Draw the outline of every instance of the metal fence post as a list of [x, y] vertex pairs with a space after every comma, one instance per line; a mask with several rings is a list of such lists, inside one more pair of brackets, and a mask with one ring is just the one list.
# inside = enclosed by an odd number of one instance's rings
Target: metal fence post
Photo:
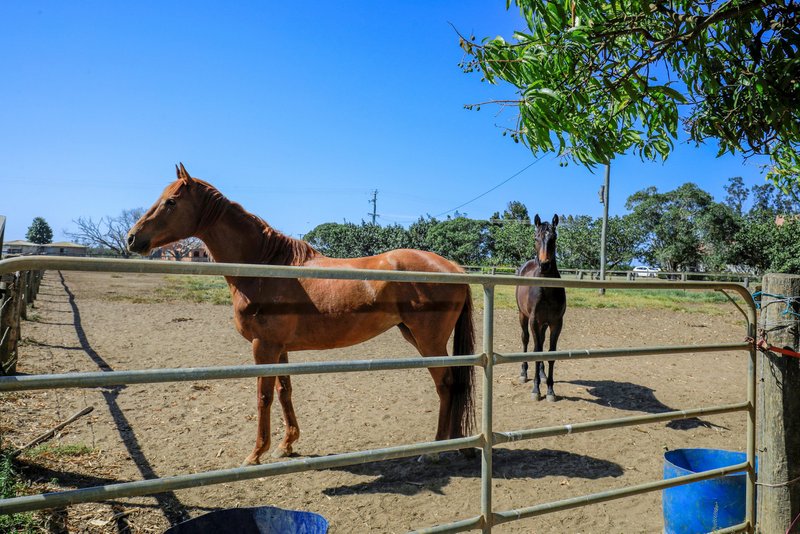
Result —
[[492, 396], [493, 370], [493, 329], [494, 307], [494, 285], [484, 284], [483, 342], [483, 351], [486, 359], [483, 372], [482, 427], [483, 438], [481, 482], [481, 506], [483, 521], [483, 533], [491, 533], [493, 521], [492, 500], [492, 448], [493, 442], [492, 423], [492, 413], [493, 409]]

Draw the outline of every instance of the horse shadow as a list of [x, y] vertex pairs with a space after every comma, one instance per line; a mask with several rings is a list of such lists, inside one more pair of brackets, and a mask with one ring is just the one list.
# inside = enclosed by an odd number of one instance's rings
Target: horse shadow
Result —
[[[443, 494], [445, 488], [453, 478], [481, 478], [481, 464], [480, 455], [472, 459], [467, 459], [457, 452], [441, 453], [439, 462], [421, 461], [415, 457], [404, 458], [336, 468], [334, 470], [345, 471], [357, 475], [377, 477], [371, 481], [324, 489], [323, 493], [327, 496], [381, 493], [391, 493], [409, 496], [424, 492]], [[494, 477], [502, 479], [536, 479], [552, 476], [571, 478], [597, 479], [623, 476], [624, 470], [619, 464], [601, 459], [560, 450], [542, 449], [537, 450], [494, 448], [492, 461]]]
[[[653, 389], [640, 385], [628, 382], [621, 382], [610, 380], [572, 380], [567, 383], [586, 387], [589, 394], [593, 395], [596, 399], [588, 399], [589, 402], [622, 410], [655, 414], [668, 412], [677, 410], [664, 404], [656, 398]], [[674, 430], [691, 430], [699, 427], [708, 428], [725, 428], [692, 416], [691, 418], [670, 421], [666, 426]], [[568, 400], [588, 400], [583, 398], [568, 398]]]

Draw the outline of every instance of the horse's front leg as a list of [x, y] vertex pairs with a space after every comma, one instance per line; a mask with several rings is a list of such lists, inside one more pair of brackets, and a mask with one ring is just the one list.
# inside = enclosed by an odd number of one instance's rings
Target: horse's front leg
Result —
[[[543, 346], [546, 326], [542, 326], [531, 319], [530, 327], [533, 332], [534, 338], [534, 352], [540, 352], [543, 350]], [[534, 400], [538, 401], [542, 399], [540, 392], [540, 385], [543, 373], [543, 365], [541, 361], [536, 361], [534, 369], [534, 381], [531, 395]]]
[[[523, 352], [527, 352], [530, 338], [528, 318], [524, 313], [520, 312], [519, 317], [521, 329], [521, 337]], [[528, 378], [527, 374], [529, 365], [528, 362], [522, 362], [520, 371], [519, 382], [523, 383], [527, 382]]]
[[[554, 367], [555, 361], [551, 359], [548, 363], [548, 371], [546, 383], [547, 385], [547, 401], [554, 402], [558, 399], [554, 392]], [[550, 324], [550, 336], [549, 351], [556, 351], [558, 339], [564, 322], [560, 319]]]
[[[252, 452], [244, 461], [244, 465], [254, 465], [259, 464], [260, 456], [270, 448], [270, 410], [274, 397], [275, 377], [258, 377], [257, 382], [257, 408], [258, 416], [256, 443]], [[252, 346], [255, 364], [272, 364], [277, 363], [282, 352], [281, 348], [270, 345], [258, 339], [253, 339]]]
[[[283, 440], [273, 452], [272, 455], [275, 458], [287, 457], [291, 455], [292, 451], [292, 443], [299, 438], [300, 432], [291, 398], [292, 389], [291, 384], [291, 376], [279, 376], [276, 383], [276, 387], [283, 414], [285, 433]], [[284, 352], [280, 354], [279, 363], [288, 363], [288, 354]]]

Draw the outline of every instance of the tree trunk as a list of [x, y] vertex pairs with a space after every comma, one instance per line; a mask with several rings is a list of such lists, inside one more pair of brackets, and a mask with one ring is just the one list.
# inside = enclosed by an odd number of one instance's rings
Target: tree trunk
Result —
[[[785, 533], [800, 512], [800, 483], [793, 481], [800, 476], [800, 359], [771, 352], [761, 353], [760, 360], [760, 390], [757, 405], [757, 420], [760, 424], [758, 452], [758, 484], [757, 531], [766, 534]], [[798, 313], [800, 309], [795, 301], [785, 301], [780, 298], [800, 298], [800, 276], [777, 274], [764, 275], [759, 328], [764, 331], [768, 345], [798, 351]], [[792, 302], [788, 308], [786, 302]]]

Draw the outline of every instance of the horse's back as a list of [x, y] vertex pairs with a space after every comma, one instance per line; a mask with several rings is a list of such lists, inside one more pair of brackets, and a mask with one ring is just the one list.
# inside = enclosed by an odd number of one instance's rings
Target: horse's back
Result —
[[318, 257], [305, 265], [322, 267], [362, 269], [432, 272], [443, 272], [458, 273], [464, 271], [458, 265], [435, 253], [414, 249], [396, 249], [378, 255], [352, 258], [340, 258]]

